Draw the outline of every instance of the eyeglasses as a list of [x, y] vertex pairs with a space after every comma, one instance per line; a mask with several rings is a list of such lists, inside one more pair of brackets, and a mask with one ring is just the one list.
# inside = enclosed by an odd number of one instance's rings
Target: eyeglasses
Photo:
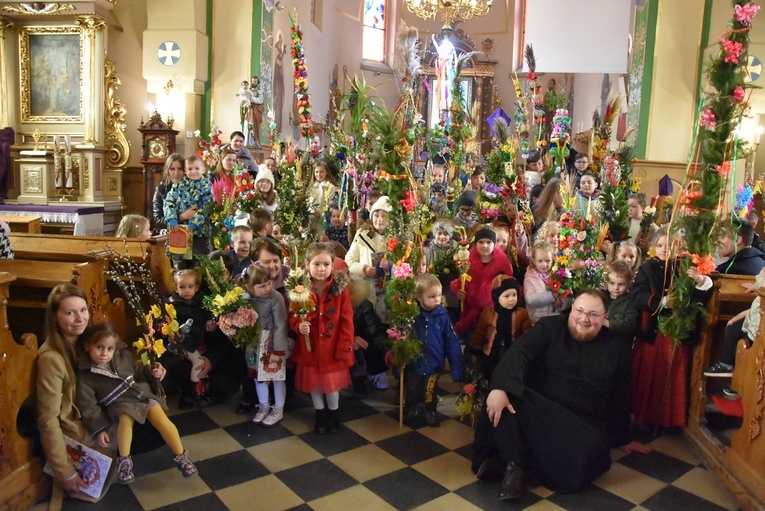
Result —
[[599, 318], [605, 315], [605, 313], [599, 313], [588, 311], [586, 311], [580, 308], [576, 308], [571, 310], [580, 316], [585, 316], [589, 319], [594, 319]]

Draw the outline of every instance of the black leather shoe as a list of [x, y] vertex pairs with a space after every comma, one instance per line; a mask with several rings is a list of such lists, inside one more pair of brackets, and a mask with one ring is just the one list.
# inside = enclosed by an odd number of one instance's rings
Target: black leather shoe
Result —
[[440, 420], [438, 416], [436, 410], [428, 409], [425, 413], [425, 417], [426, 425], [430, 427], [440, 427]]
[[255, 405], [254, 403], [250, 403], [240, 402], [236, 410], [236, 414], [239, 415], [246, 415], [250, 413], [254, 410]]
[[334, 434], [340, 432], [340, 426], [338, 416], [338, 410], [331, 410], [327, 409], [327, 432]]
[[490, 457], [483, 460], [476, 473], [476, 477], [481, 480], [495, 482], [499, 482], [503, 479], [504, 463], [496, 457]]
[[501, 486], [499, 497], [500, 500], [510, 500], [520, 497], [523, 493], [526, 487], [526, 471], [512, 462], [507, 464]]
[[316, 434], [323, 435], [327, 433], [328, 429], [328, 425], [327, 424], [328, 420], [327, 409], [322, 409], [320, 410], [315, 410], [315, 422], [314, 431]]

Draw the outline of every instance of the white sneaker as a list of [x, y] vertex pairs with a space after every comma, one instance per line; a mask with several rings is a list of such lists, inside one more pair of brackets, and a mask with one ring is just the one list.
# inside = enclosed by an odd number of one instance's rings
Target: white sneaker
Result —
[[370, 382], [378, 389], [383, 390], [388, 389], [389, 385], [386, 373], [383, 372], [373, 376], [369, 377]]
[[265, 419], [269, 412], [269, 404], [259, 404], [257, 413], [255, 415], [252, 420], [253, 423], [261, 423]]
[[267, 426], [272, 426], [282, 420], [284, 415], [283, 407], [277, 407], [275, 406], [271, 408], [270, 412], [266, 418], [262, 420], [262, 425]]

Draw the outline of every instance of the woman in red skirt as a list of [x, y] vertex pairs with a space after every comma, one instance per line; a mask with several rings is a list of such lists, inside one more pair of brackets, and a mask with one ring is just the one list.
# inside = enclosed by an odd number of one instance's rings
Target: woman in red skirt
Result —
[[[658, 316], [670, 313], [666, 299], [670, 278], [666, 263], [668, 255], [668, 240], [666, 227], [654, 232], [651, 243], [655, 256], [643, 263], [639, 269], [631, 292], [636, 307], [642, 311], [642, 320], [634, 346], [632, 362], [632, 406], [636, 425], [652, 424], [664, 427], [685, 426], [687, 421], [688, 397], [688, 381], [690, 354], [689, 346], [674, 341], [658, 330]], [[693, 266], [687, 272], [696, 282], [693, 300], [702, 300], [713, 285], [709, 276], [700, 275]]]

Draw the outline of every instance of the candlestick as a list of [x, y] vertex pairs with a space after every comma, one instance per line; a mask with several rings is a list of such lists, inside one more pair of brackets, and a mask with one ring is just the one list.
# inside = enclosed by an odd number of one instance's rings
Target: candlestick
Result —
[[58, 147], [59, 149], [58, 142], [58, 135], [53, 135], [54, 154], [58, 152]]
[[71, 151], [71, 144], [70, 137], [69, 135], [65, 135], [64, 138], [64, 140], [67, 152], [70, 153]]

